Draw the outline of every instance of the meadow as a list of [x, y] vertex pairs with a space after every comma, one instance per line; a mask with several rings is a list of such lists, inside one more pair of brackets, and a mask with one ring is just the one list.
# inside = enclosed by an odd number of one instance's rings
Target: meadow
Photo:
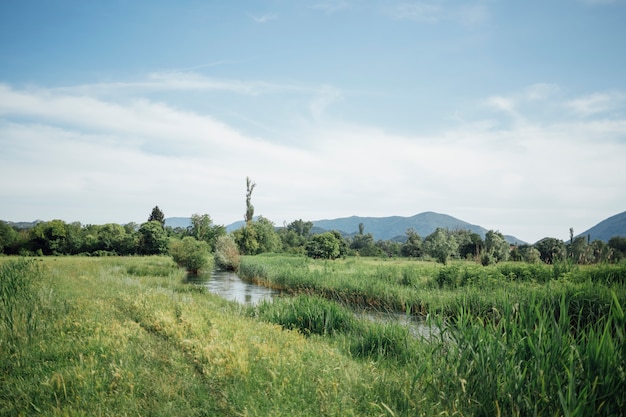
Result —
[[[603, 265], [589, 267], [507, 264], [484, 267], [464, 262], [445, 266], [416, 261], [358, 259], [315, 261], [300, 257], [258, 256], [242, 258], [240, 276], [291, 292], [292, 296], [250, 307], [228, 302], [186, 281], [186, 275], [167, 257], [49, 257], [33, 259], [0, 258], [0, 415], [64, 415], [293, 416], [570, 415], [621, 415], [626, 407], [625, 266]], [[350, 310], [355, 303], [372, 309], [400, 311], [419, 316], [439, 330], [433, 338], [415, 338], [401, 325], [358, 320]]]

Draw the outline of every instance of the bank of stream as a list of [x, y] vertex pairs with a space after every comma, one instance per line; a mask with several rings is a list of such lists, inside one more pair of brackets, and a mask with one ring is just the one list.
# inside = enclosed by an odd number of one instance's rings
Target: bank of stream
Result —
[[[292, 296], [277, 290], [243, 280], [234, 272], [218, 270], [214, 270], [209, 273], [198, 275], [190, 275], [186, 278], [188, 283], [205, 287], [208, 291], [225, 299], [245, 305], [256, 305], [262, 301], [270, 301], [279, 296]], [[428, 323], [425, 319], [415, 316], [394, 312], [387, 312], [350, 306], [358, 318], [378, 322], [394, 323], [407, 326], [412, 336], [430, 339], [439, 335], [439, 328]]]

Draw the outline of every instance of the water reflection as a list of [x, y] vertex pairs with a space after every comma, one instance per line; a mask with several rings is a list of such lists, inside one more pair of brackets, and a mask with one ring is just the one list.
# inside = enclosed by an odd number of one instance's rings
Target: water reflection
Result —
[[263, 300], [270, 299], [279, 293], [275, 290], [242, 281], [235, 273], [226, 271], [214, 270], [210, 274], [190, 275], [187, 278], [187, 282], [205, 286], [209, 292], [213, 293], [231, 301], [235, 301], [242, 304], [256, 304]]
[[[279, 294], [278, 291], [243, 281], [233, 272], [215, 270], [210, 273], [198, 275], [188, 275], [187, 282], [192, 284], [204, 286], [212, 293], [220, 296], [228, 300], [237, 302], [241, 304], [256, 305], [262, 300], [270, 300]], [[421, 318], [398, 313], [356, 309], [355, 315], [360, 318], [377, 322], [394, 323], [407, 326], [411, 335], [417, 338], [432, 340], [440, 336], [440, 328]]]
[[369, 310], [364, 310], [360, 312], [357, 312], [357, 317], [375, 322], [399, 324], [408, 328], [410, 334], [414, 337], [428, 340], [432, 340], [440, 337], [441, 331], [437, 325], [422, 317], [412, 316], [401, 313], [375, 311]]

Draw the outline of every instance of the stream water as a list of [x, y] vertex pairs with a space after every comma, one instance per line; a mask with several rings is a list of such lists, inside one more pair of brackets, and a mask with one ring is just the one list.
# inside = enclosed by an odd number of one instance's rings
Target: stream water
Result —
[[[235, 273], [226, 271], [213, 270], [210, 274], [205, 274], [198, 276], [188, 276], [187, 281], [192, 284], [201, 285], [207, 288], [209, 292], [220, 296], [228, 300], [237, 302], [243, 304], [255, 305], [262, 300], [270, 300], [279, 295], [278, 291], [241, 280]], [[365, 319], [378, 322], [396, 323], [407, 326], [413, 336], [431, 339], [439, 335], [439, 328], [428, 324], [425, 320], [412, 316], [408, 316], [404, 314], [391, 312], [381, 312], [369, 310], [354, 311], [356, 316]]]
[[258, 303], [262, 300], [269, 300], [279, 294], [278, 291], [265, 287], [249, 283], [242, 280], [233, 272], [214, 270], [210, 275], [208, 274], [197, 276], [188, 276], [188, 282], [195, 284], [204, 286], [212, 293], [231, 301], [235, 301], [241, 304], [249, 304], [254, 305]]

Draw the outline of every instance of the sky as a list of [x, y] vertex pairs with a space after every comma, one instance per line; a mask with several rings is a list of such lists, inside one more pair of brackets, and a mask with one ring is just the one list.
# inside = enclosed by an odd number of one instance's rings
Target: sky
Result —
[[156, 205], [170, 218], [208, 213], [216, 224], [228, 225], [245, 217], [246, 176], [257, 183], [251, 198], [256, 212], [279, 226], [300, 219], [312, 221], [352, 216], [410, 216], [427, 211], [439, 212], [532, 243], [546, 236], [567, 240], [571, 226], [577, 234], [626, 209], [625, 165], [626, 150], [626, 0], [423, 0], [260, 0], [256, 1], [176, 0], [4, 0], [0, 2], [0, 219], [9, 221], [60, 220], [85, 224], [145, 222]]

